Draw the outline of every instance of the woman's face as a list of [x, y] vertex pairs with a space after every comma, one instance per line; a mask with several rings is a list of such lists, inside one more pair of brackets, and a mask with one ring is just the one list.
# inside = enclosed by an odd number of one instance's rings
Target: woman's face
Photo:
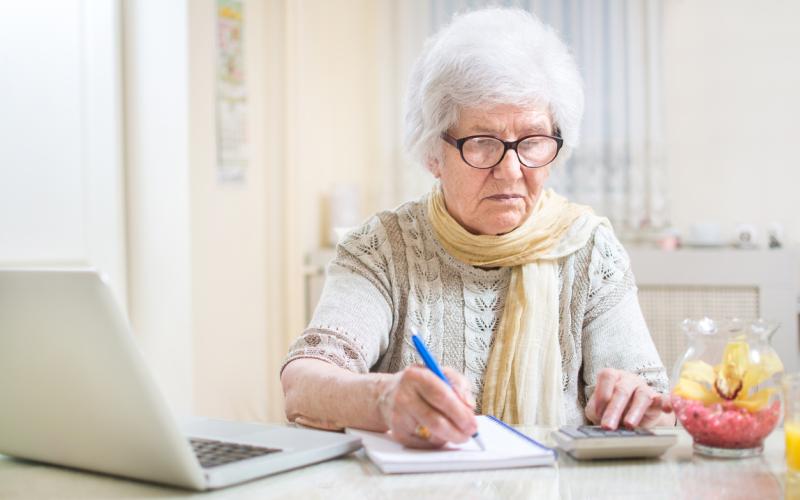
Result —
[[[550, 165], [538, 168], [528, 168], [521, 165], [516, 154], [509, 150], [499, 164], [489, 169], [475, 169], [463, 161], [457, 148], [443, 141], [443, 162], [433, 160], [429, 168], [441, 184], [447, 209], [451, 216], [472, 234], [493, 235], [508, 233], [522, 224], [530, 214], [550, 173]], [[458, 124], [447, 131], [455, 139], [473, 135], [488, 134], [506, 141], [514, 141], [525, 136], [537, 134], [553, 135], [552, 121], [545, 108], [536, 106], [524, 107], [509, 105], [495, 105], [486, 107], [463, 109]]]

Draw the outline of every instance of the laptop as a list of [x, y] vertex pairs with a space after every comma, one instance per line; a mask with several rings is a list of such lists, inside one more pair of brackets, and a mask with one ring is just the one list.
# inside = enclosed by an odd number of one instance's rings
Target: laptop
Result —
[[0, 454], [63, 466], [197, 490], [214, 489], [341, 456], [361, 447], [360, 439], [343, 433], [196, 418], [177, 422], [154, 381], [124, 315], [104, 277], [91, 270], [0, 270]]

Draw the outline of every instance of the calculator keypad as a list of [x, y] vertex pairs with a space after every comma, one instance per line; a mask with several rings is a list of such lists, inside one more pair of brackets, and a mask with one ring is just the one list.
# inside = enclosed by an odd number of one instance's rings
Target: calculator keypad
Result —
[[611, 430], [596, 426], [586, 425], [584, 426], [566, 426], [553, 433], [554, 439], [560, 448], [574, 458], [579, 459], [638, 458], [655, 457], [659, 456], [677, 442], [677, 435], [665, 433], [657, 433], [647, 429], [629, 429], [623, 428]]
[[621, 428], [614, 430], [603, 429], [599, 426], [582, 426], [578, 427], [562, 427], [560, 431], [575, 439], [596, 438], [619, 437], [652, 436], [652, 432], [646, 429], [639, 428], [635, 429], [627, 429]]

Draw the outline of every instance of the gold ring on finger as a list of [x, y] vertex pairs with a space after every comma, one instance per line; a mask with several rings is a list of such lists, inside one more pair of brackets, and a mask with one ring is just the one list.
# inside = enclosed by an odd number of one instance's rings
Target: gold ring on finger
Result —
[[422, 439], [428, 441], [431, 437], [431, 433], [429, 429], [425, 425], [419, 424], [414, 430], [414, 434], [418, 437]]

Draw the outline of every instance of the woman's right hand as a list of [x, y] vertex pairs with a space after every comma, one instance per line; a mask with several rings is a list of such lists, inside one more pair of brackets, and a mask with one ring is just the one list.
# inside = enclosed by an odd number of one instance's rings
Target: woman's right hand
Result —
[[[379, 409], [386, 425], [395, 440], [406, 446], [418, 448], [438, 448], [448, 442], [462, 443], [468, 440], [477, 430], [477, 421], [474, 414], [475, 403], [471, 395], [470, 384], [462, 374], [450, 368], [444, 368], [443, 371], [453, 387], [452, 389], [427, 368], [420, 366], [410, 366], [386, 379], [379, 400]], [[430, 437], [425, 439], [416, 433], [418, 426], [425, 426], [430, 432]]]

